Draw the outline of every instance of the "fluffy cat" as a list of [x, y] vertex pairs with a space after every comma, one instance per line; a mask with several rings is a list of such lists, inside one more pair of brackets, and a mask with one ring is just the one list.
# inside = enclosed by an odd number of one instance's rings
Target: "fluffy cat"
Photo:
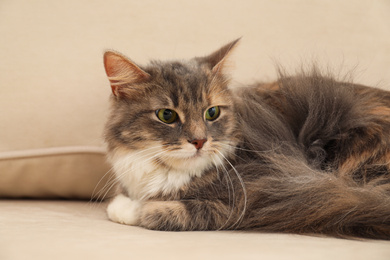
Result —
[[108, 157], [113, 166], [118, 184], [118, 193], [109, 204], [107, 211], [110, 219], [115, 222], [158, 230], [213, 230], [230, 229], [307, 234], [323, 234], [341, 237], [361, 237], [381, 239], [390, 239], [390, 92], [351, 83], [339, 82], [315, 70], [292, 77], [281, 75], [277, 82], [266, 84], [260, 84], [234, 89], [229, 89], [229, 76], [226, 70], [226, 60], [237, 44], [237, 40], [224, 46], [210, 55], [185, 61], [152, 62], [147, 66], [141, 67], [119, 53], [109, 51], [104, 54], [105, 69], [112, 88], [112, 110], [106, 126], [105, 139], [108, 149]]

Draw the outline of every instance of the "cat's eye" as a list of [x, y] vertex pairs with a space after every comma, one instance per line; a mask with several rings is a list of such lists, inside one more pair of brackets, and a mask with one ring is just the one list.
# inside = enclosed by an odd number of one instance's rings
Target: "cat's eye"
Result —
[[217, 106], [216, 106], [209, 108], [206, 112], [206, 120], [211, 121], [215, 120], [219, 117], [220, 113], [220, 108]]
[[163, 122], [167, 124], [169, 124], [174, 123], [177, 119], [178, 117], [176, 112], [172, 110], [168, 109], [158, 109], [160, 110], [156, 110], [156, 116]]

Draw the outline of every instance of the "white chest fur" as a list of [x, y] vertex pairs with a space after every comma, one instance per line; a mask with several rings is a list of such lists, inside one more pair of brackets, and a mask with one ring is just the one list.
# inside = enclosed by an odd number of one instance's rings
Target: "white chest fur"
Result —
[[144, 151], [142, 152], [134, 152], [119, 156], [115, 156], [112, 159], [113, 166], [118, 180], [127, 191], [130, 198], [134, 200], [143, 200], [158, 194], [159, 193], [168, 194], [176, 192], [184, 185], [188, 184], [193, 176], [201, 176], [204, 169], [194, 170], [193, 166], [183, 170], [170, 169], [157, 163], [153, 160], [155, 157], [150, 157], [146, 155], [152, 153], [149, 151]]

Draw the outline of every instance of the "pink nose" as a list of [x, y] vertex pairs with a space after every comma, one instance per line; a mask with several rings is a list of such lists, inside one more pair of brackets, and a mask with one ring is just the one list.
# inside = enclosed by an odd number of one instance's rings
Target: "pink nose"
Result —
[[195, 146], [197, 150], [201, 149], [206, 141], [208, 140], [206, 139], [194, 139], [196, 140], [188, 141]]

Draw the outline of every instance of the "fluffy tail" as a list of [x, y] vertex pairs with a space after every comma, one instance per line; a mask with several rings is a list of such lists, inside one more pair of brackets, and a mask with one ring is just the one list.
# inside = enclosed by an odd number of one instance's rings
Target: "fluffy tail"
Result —
[[390, 239], [390, 183], [384, 179], [378, 179], [364, 185], [358, 184], [345, 176], [341, 177], [334, 173], [329, 173], [311, 169], [300, 159], [282, 156], [272, 156], [273, 164], [254, 164], [243, 169], [247, 172], [253, 171], [266, 173], [256, 180], [247, 182], [246, 187], [249, 193], [248, 200], [248, 208], [255, 209], [252, 213], [250, 211], [242, 224], [244, 228], [256, 229], [273, 232], [302, 233], [315, 233], [326, 234], [339, 237], [360, 237], [380, 239]]

